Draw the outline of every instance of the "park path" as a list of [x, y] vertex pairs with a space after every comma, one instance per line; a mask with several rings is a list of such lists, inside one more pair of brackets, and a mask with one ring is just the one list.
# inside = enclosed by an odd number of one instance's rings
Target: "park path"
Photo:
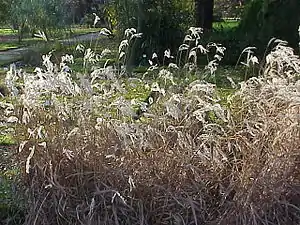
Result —
[[[24, 47], [13, 49], [8, 50], [0, 51], [0, 65], [5, 65], [18, 61], [22, 60], [22, 58], [26, 55], [33, 53], [31, 52], [36, 52], [36, 47], [32, 46], [27, 46], [29, 47]], [[93, 32], [95, 33], [90, 33], [73, 37], [68, 39], [60, 40], [59, 39], [60, 43], [61, 43], [65, 45], [83, 42], [84, 41], [92, 41], [103, 38], [103, 36], [99, 35], [99, 32]]]

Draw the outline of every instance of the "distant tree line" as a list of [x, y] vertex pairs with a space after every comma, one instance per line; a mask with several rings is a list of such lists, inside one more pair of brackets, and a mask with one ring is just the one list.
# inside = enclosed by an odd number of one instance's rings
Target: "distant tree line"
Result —
[[[94, 17], [91, 13], [104, 13], [100, 10], [102, 5], [109, 2], [108, 0], [0, 0], [0, 22], [2, 25], [6, 24], [18, 31], [19, 40], [22, 40], [25, 33], [33, 33], [40, 30], [51, 36], [51, 33], [56, 30], [63, 29], [74, 23], [79, 23], [88, 22], [92, 25]], [[88, 18], [84, 17], [89, 14]]]
[[[112, 2], [112, 0], [57, 0], [0, 0], [0, 24], [14, 24], [17, 22], [14, 19], [17, 13], [21, 13], [23, 17], [28, 16], [29, 20], [34, 18], [29, 18], [31, 14], [38, 13], [41, 17], [41, 13], [48, 13], [47, 16], [55, 15], [57, 17], [61, 20], [61, 15], [57, 12], [63, 12], [63, 23], [68, 22], [79, 23], [82, 18], [87, 14], [95, 12], [103, 5]], [[21, 15], [17, 15], [17, 17], [21, 17]]]

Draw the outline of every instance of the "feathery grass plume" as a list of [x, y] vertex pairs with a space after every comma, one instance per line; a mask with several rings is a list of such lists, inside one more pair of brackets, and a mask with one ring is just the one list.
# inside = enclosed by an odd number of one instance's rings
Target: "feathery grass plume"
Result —
[[10, 67], [9, 71], [6, 73], [5, 82], [6, 85], [9, 91], [11, 96], [17, 96], [19, 93], [19, 91], [17, 87], [18, 85], [18, 81], [21, 75], [21, 71], [18, 71], [15, 64], [11, 64]]
[[[189, 32], [185, 37], [182, 44], [179, 47], [176, 59], [176, 62], [179, 66], [182, 65], [182, 60], [184, 65], [188, 64], [188, 62], [193, 56], [194, 62], [194, 64], [197, 64], [197, 52], [199, 49], [201, 53], [206, 54], [208, 51], [200, 44], [201, 36], [203, 33], [203, 29], [201, 28], [194, 27], [190, 27], [188, 31]], [[183, 60], [183, 54], [185, 54], [185, 59]]]
[[45, 33], [43, 32], [45, 31], [38, 31], [38, 33], [36, 34], [34, 34], [34, 36], [40, 38], [45, 41], [48, 42], [48, 39]]
[[137, 33], [137, 30], [134, 28], [129, 28], [124, 31], [124, 38], [121, 42], [119, 46], [118, 57], [119, 62], [122, 63], [123, 67], [125, 68], [126, 63], [127, 64], [128, 57], [129, 51], [130, 53], [130, 48], [134, 39], [143, 37], [142, 36], [142, 33]]
[[93, 14], [95, 18], [93, 23], [93, 27], [95, 27], [98, 22], [100, 21], [100, 17], [95, 13], [93, 13]]

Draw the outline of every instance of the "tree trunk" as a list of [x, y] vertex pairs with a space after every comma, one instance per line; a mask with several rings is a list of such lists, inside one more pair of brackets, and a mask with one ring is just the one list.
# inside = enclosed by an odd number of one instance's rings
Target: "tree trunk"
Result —
[[199, 27], [203, 28], [206, 30], [210, 30], [212, 29], [213, 19], [213, 14], [214, 0], [195, 0], [195, 10], [196, 22], [196, 26]]

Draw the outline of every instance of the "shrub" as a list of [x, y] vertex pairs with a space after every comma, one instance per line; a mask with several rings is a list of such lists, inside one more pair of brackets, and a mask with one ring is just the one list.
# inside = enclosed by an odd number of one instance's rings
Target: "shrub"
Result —
[[[138, 42], [140, 42], [134, 50], [134, 52], [139, 52], [138, 57], [143, 54], [147, 54], [149, 58], [155, 50], [160, 57], [166, 49], [170, 49], [174, 51], [180, 43], [183, 37], [185, 32], [192, 23], [193, 25], [193, 15], [191, 3], [176, 0], [160, 1], [155, 0], [147, 1], [136, 1], [128, 0], [126, 1], [116, 1], [118, 26], [120, 34], [123, 34], [124, 30], [129, 27], [137, 27], [138, 33], [143, 33], [143, 38]], [[137, 61], [135, 61], [135, 66], [137, 65]]]

